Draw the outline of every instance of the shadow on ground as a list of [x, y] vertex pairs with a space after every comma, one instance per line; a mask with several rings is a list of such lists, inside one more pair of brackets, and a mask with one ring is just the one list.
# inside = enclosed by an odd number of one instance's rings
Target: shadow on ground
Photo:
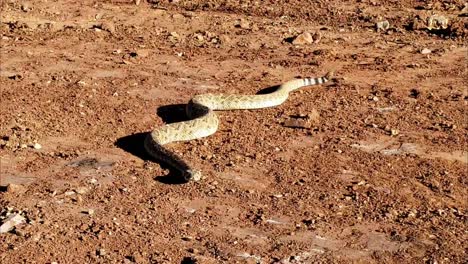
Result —
[[[144, 133], [137, 133], [119, 138], [115, 143], [116, 146], [131, 154], [140, 158], [146, 161], [150, 161], [158, 163], [163, 169], [169, 169], [169, 174], [162, 176], [156, 176], [154, 180], [167, 184], [182, 184], [187, 182], [185, 181], [178, 171], [162, 161], [156, 160], [148, 154], [144, 148], [144, 141], [149, 132]], [[185, 121], [189, 120], [186, 114], [186, 104], [172, 104], [159, 107], [155, 113], [161, 118], [163, 122], [167, 124]]]

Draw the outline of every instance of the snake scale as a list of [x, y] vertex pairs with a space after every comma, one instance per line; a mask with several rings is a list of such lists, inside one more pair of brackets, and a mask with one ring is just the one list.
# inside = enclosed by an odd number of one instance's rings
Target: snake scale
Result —
[[324, 77], [312, 78], [294, 79], [284, 83], [275, 91], [267, 94], [247, 95], [221, 94], [205, 94], [197, 95], [190, 100], [186, 108], [186, 112], [190, 120], [168, 124], [157, 128], [147, 135], [144, 142], [144, 147], [151, 157], [168, 165], [178, 170], [185, 181], [199, 181], [202, 177], [202, 173], [191, 166], [173, 152], [165, 148], [163, 145], [173, 142], [184, 141], [206, 137], [215, 133], [218, 128], [219, 120], [214, 110], [224, 110], [257, 109], [278, 106], [287, 100], [290, 92], [306, 86], [322, 84], [330, 80], [334, 72], [328, 72]]

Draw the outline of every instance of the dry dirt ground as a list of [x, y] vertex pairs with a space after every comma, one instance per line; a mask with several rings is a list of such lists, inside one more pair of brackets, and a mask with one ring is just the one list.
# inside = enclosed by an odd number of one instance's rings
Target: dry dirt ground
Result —
[[[387, 1], [379, 0], [329, 1], [273, 0], [257, 1], [225, 0], [133, 1], [5, 0], [1, 2], [1, 69], [0, 152], [1, 156], [0, 223], [9, 224], [13, 216], [24, 219], [9, 231], [0, 234], [0, 262], [5, 263], [464, 263], [467, 259], [467, 86], [467, 8], [464, 1]], [[218, 133], [207, 138], [169, 145], [172, 150], [204, 172], [205, 178], [198, 182], [181, 183], [171, 171], [147, 157], [142, 147], [144, 135], [164, 123], [185, 120], [183, 106], [193, 95], [207, 92], [253, 94], [296, 77], [319, 76], [334, 68], [336, 77], [328, 84], [295, 91], [282, 106], [260, 110], [219, 112], [221, 123]], [[313, 34], [313, 43], [294, 41], [303, 31]]]

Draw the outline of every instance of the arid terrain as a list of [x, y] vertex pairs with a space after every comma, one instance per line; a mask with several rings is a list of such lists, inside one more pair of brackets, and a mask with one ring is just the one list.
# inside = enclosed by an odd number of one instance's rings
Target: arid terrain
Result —
[[[468, 259], [468, 174], [467, 66], [468, 8], [466, 1], [300, 0], [275, 1], [213, 0], [105, 0], [101, 1], [39, 0], [0, 0], [1, 11], [0, 92], [0, 263], [9, 263], [312, 263], [465, 263]], [[205, 174], [200, 181], [183, 183], [174, 171], [149, 157], [142, 145], [147, 133], [167, 123], [187, 120], [184, 106], [195, 94], [210, 93], [245, 94], [268, 93], [283, 82], [299, 77], [320, 77], [332, 70], [336, 73], [330, 82], [292, 92], [283, 105], [265, 109], [216, 112], [221, 120], [219, 130], [212, 136], [166, 146]]]

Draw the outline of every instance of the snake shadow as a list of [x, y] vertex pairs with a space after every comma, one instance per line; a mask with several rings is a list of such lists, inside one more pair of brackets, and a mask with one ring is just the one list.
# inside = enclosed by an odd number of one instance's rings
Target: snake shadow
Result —
[[[172, 167], [162, 161], [156, 160], [148, 154], [144, 148], [144, 141], [146, 137], [151, 132], [144, 132], [140, 133], [137, 133], [119, 138], [116, 141], [114, 145], [133, 155], [140, 158], [145, 161], [157, 162], [163, 169], [169, 169], [169, 174], [155, 177], [155, 180], [165, 184], [182, 184], [186, 183], [181, 174]], [[185, 112], [185, 104], [174, 104], [159, 107], [156, 112], [165, 123], [171, 123], [189, 120]]]
[[160, 165], [164, 169], [168, 169], [169, 171], [168, 175], [160, 175], [155, 177], [154, 179], [159, 182], [166, 184], [183, 184], [188, 182], [183, 179], [182, 175], [178, 172], [172, 167], [162, 161], [156, 160], [148, 154], [144, 148], [144, 141], [149, 132], [143, 132], [141, 133], [137, 133], [119, 138], [115, 141], [114, 145], [123, 150], [135, 156], [140, 158], [145, 161], [149, 161], [154, 162]]
[[186, 104], [172, 104], [163, 106], [157, 108], [156, 114], [161, 118], [163, 122], [169, 124], [169, 123], [173, 123], [185, 121], [189, 120], [186, 113]]

